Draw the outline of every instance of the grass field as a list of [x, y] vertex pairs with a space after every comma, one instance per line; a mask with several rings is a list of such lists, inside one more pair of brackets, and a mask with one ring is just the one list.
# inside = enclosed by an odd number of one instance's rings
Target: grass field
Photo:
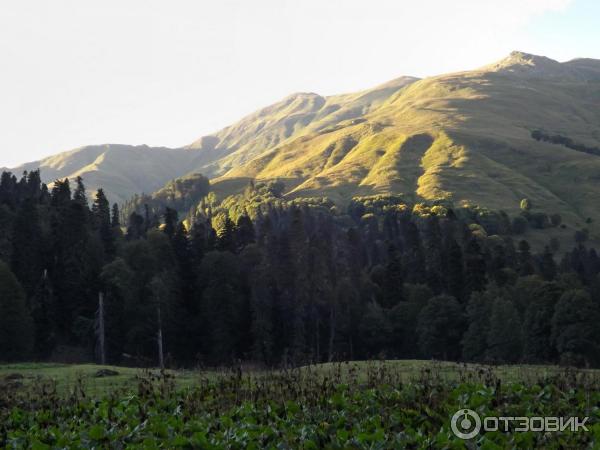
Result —
[[[382, 374], [389, 378], [407, 383], [421, 379], [425, 376], [450, 383], [461, 381], [480, 380], [492, 372], [494, 377], [504, 382], [514, 382], [530, 384], [541, 383], [545, 380], [565, 374], [565, 369], [556, 366], [522, 365], [489, 366], [448, 362], [413, 360], [401, 361], [363, 361], [319, 364], [286, 371], [267, 371], [241, 368], [243, 375], [251, 380], [264, 380], [276, 375], [292, 373], [301, 379], [326, 380], [336, 380], [346, 383], [356, 382], [363, 383], [370, 377]], [[115, 391], [132, 391], [136, 389], [140, 380], [160, 376], [160, 370], [84, 364], [25, 363], [0, 365], [0, 387], [9, 385], [18, 390], [27, 390], [45, 383], [53, 383], [60, 394], [67, 394], [76, 388], [83, 388], [87, 395], [100, 396]], [[177, 389], [191, 388], [208, 380], [217, 380], [228, 376], [232, 373], [230, 369], [190, 370], [175, 370], [167, 369], [166, 373], [173, 381]], [[600, 381], [600, 370], [577, 370], [576, 374]], [[100, 370], [115, 371], [118, 375], [108, 376], [97, 376]]]
[[[442, 449], [567, 448], [600, 448], [600, 372], [593, 370], [572, 370], [549, 366], [507, 366], [491, 367], [427, 361], [376, 361], [326, 364], [289, 370], [267, 371], [237, 369], [202, 371], [161, 371], [90, 365], [18, 364], [0, 366], [0, 448], [32, 448], [37, 450], [71, 448], [156, 449], [160, 448], [213, 449], [229, 448], [240, 449], [347, 449], [438, 448]], [[485, 431], [470, 440], [462, 440], [452, 432], [451, 417], [465, 407], [484, 417], [588, 417], [588, 432], [549, 432]], [[119, 374], [113, 377], [95, 378], [100, 369], [116, 370]]]

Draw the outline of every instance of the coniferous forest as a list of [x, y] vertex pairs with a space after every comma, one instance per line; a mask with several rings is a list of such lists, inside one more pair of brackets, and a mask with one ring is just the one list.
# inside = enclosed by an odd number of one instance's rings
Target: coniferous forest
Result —
[[536, 250], [521, 235], [529, 228], [560, 227], [560, 217], [533, 211], [529, 200], [522, 201], [522, 214], [515, 216], [474, 207], [456, 208], [447, 203], [412, 204], [395, 195], [356, 197], [344, 208], [325, 198], [284, 199], [282, 183], [250, 184], [244, 192], [218, 201], [203, 177], [200, 189], [176, 190], [160, 199], [140, 196], [122, 206], [111, 205], [101, 189], [89, 200], [82, 179], [56, 181], [50, 189], [41, 182], [39, 171], [32, 171], [19, 178], [8, 172], [1, 174], [0, 196], [0, 354], [3, 360], [99, 361], [99, 298], [103, 299], [102, 318], [107, 363], [156, 366], [159, 330], [166, 364], [171, 367], [228, 365], [241, 360], [272, 367], [341, 360], [412, 358], [501, 363], [526, 362], [599, 366], [600, 260], [595, 249], [587, 247], [585, 230], [576, 232], [570, 250], [559, 250], [556, 241]]

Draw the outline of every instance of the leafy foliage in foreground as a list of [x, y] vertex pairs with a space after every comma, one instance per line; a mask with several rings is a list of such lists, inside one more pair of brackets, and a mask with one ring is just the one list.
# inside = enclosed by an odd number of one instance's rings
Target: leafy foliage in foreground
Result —
[[446, 379], [433, 367], [424, 370], [408, 383], [399, 371], [390, 370], [385, 364], [369, 364], [363, 372], [342, 364], [335, 364], [327, 371], [305, 368], [282, 372], [246, 374], [239, 370], [213, 378], [202, 379], [192, 388], [183, 391], [175, 389], [173, 379], [168, 376], [140, 377], [136, 393], [116, 392], [101, 399], [86, 398], [84, 389], [76, 386], [71, 396], [60, 396], [50, 387], [38, 386], [39, 392], [6, 391], [0, 398], [0, 447], [45, 449], [70, 447], [83, 448], [201, 448], [209, 449], [315, 448], [466, 448], [466, 444], [451, 433], [450, 418], [460, 408], [471, 408], [483, 416], [537, 416], [590, 417], [588, 424], [589, 432], [519, 433], [490, 432], [474, 439], [483, 448], [592, 448], [600, 438], [600, 415], [596, 406], [600, 400], [598, 381], [591, 372], [567, 372], [535, 382], [502, 382], [490, 368], [459, 368], [453, 381]]

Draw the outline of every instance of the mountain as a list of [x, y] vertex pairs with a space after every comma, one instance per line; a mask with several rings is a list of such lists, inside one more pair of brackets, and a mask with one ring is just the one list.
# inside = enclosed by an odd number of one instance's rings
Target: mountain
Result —
[[184, 149], [175, 149], [110, 144], [104, 145], [86, 146], [11, 169], [15, 174], [40, 168], [43, 182], [50, 183], [57, 179], [82, 177], [90, 194], [102, 187], [112, 202], [124, 202], [136, 193], [152, 193], [161, 188], [169, 181], [186, 173], [197, 155]]
[[[579, 59], [563, 63], [544, 57], [514, 51], [501, 61], [475, 70], [420, 79], [406, 79], [357, 94], [324, 98], [311, 94], [299, 94], [249, 117], [213, 136], [211, 151], [222, 152], [218, 159], [199, 168], [214, 176], [213, 185], [239, 178], [282, 179], [288, 187], [287, 196], [325, 195], [342, 202], [354, 195], [390, 192], [401, 193], [413, 201], [448, 199], [458, 204], [476, 204], [516, 213], [521, 199], [528, 197], [539, 210], [559, 214], [574, 227], [583, 226], [586, 219], [600, 220], [597, 206], [600, 201], [600, 156], [582, 150], [600, 147], [600, 60]], [[533, 139], [536, 130], [547, 136], [560, 136], [578, 144], [571, 147], [547, 140]], [[205, 148], [197, 143], [192, 148]]]
[[92, 189], [102, 185], [116, 201], [121, 201], [135, 193], [156, 191], [171, 179], [195, 173], [208, 176], [214, 189], [222, 196], [240, 191], [250, 179], [284, 181], [288, 197], [326, 195], [339, 202], [347, 202], [352, 196], [391, 192], [400, 193], [413, 202], [446, 199], [460, 205], [475, 204], [512, 213], [518, 212], [521, 199], [528, 198], [537, 210], [561, 215], [569, 227], [578, 228], [600, 221], [600, 151], [594, 152], [600, 145], [600, 60], [578, 59], [561, 63], [546, 57], [514, 52], [500, 61], [474, 70], [425, 78], [402, 77], [377, 87], [356, 93], [324, 97], [314, 93], [297, 93], [261, 110], [210, 136], [205, 136], [183, 149], [120, 146], [114, 145], [85, 147], [15, 169], [40, 167], [45, 180], [81, 174]]

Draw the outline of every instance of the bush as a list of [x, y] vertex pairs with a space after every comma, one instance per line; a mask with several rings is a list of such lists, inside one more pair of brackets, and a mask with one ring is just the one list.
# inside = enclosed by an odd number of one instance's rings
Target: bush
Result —
[[520, 205], [521, 210], [526, 211], [530, 211], [533, 207], [532, 203], [529, 199], [525, 198], [521, 200]]
[[528, 222], [525, 218], [521, 216], [516, 216], [512, 221], [511, 227], [512, 231], [512, 233], [517, 234], [522, 234], [527, 230], [528, 226]]

